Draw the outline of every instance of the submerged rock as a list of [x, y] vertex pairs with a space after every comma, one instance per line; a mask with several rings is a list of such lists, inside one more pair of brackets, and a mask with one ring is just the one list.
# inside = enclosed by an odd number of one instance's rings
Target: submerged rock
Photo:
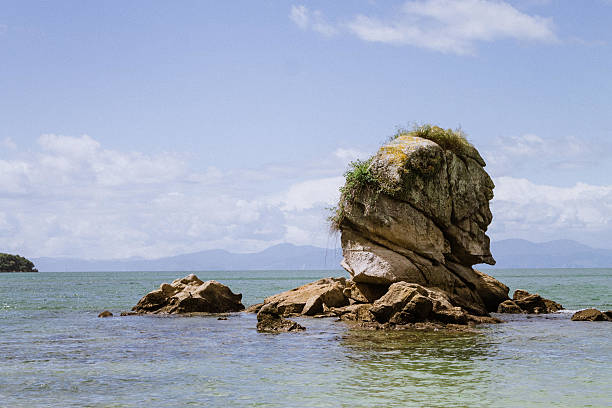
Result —
[[156, 314], [163, 313], [171, 314], [192, 313], [218, 313], [235, 312], [243, 310], [245, 306], [241, 303], [242, 295], [233, 293], [228, 287], [214, 280], [203, 282], [193, 273], [181, 279], [177, 279], [170, 284], [165, 283], [161, 284], [160, 288], [145, 295], [131, 311], [138, 313], [152, 313]]
[[602, 312], [593, 308], [582, 310], [573, 314], [571, 318], [572, 321], [612, 321], [612, 311]]
[[107, 310], [106, 310], [102, 312], [98, 315], [99, 318], [112, 317], [113, 317], [113, 313]]
[[301, 331], [306, 329], [304, 327], [293, 321], [283, 318], [277, 308], [271, 304], [267, 304], [262, 307], [257, 314], [257, 329], [259, 332], [270, 333], [276, 333], [296, 331]]

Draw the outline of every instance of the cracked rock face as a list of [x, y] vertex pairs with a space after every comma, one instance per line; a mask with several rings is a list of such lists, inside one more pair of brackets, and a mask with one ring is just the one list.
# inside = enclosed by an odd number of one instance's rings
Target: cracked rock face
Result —
[[397, 282], [407, 282], [444, 291], [454, 306], [462, 307], [470, 313], [480, 315], [497, 310], [499, 304], [508, 299], [508, 288], [494, 278], [474, 270], [472, 266], [479, 263], [495, 264], [490, 249], [490, 242], [486, 232], [492, 218], [488, 203], [493, 197], [494, 184], [484, 168], [485, 164], [477, 150], [466, 142], [461, 149], [444, 149], [435, 142], [409, 134], [404, 134], [381, 147], [369, 163], [368, 171], [378, 183], [352, 189], [350, 194], [343, 194], [341, 204], [343, 216], [339, 224], [344, 259], [341, 264], [350, 274], [353, 282], [388, 286]]

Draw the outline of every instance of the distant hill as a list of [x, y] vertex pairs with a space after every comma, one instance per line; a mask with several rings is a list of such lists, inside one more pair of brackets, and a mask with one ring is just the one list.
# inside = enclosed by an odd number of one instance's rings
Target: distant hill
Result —
[[4, 253], [0, 253], [0, 272], [38, 272], [33, 263], [29, 260], [21, 256]]
[[[258, 253], [233, 253], [223, 250], [210, 250], [150, 260], [137, 259], [101, 260], [88, 260], [68, 258], [39, 258], [33, 259], [39, 271], [167, 271], [232, 270], [297, 270], [302, 269], [319, 270], [339, 270], [342, 257], [340, 248], [328, 249], [311, 246], [298, 246], [290, 244], [278, 244]], [[492, 254], [498, 263], [493, 268], [534, 268], [557, 267], [612, 267], [612, 250], [596, 249], [571, 240], [559, 240], [542, 243], [536, 243], [519, 239], [509, 239], [491, 243]], [[491, 267], [483, 265], [483, 269]]]
[[497, 263], [493, 268], [534, 268], [557, 267], [576, 267], [580, 268], [599, 267], [612, 267], [612, 250], [604, 249], [596, 249], [572, 240], [558, 240], [540, 243], [535, 243], [520, 239], [508, 239], [491, 243], [491, 251]]
[[39, 271], [45, 272], [56, 271], [175, 271], [224, 270], [340, 270], [341, 249], [328, 249], [311, 246], [298, 246], [291, 244], [279, 244], [257, 253], [233, 253], [223, 250], [209, 250], [150, 260], [134, 259], [102, 260], [88, 260], [69, 258], [40, 258], [34, 259]]

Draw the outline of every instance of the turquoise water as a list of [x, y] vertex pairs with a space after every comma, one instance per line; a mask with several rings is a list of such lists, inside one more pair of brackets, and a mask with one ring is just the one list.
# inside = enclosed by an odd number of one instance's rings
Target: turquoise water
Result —
[[[228, 407], [492, 407], [551, 407], [612, 406], [612, 323], [569, 321], [570, 313], [533, 317], [513, 316], [504, 324], [484, 326], [480, 333], [408, 332], [375, 332], [350, 329], [332, 319], [296, 319], [308, 329], [304, 332], [275, 335], [256, 333], [254, 315], [239, 313], [219, 322], [215, 317], [181, 317], [135, 316], [100, 319], [96, 315], [107, 308], [115, 313], [130, 309], [146, 292], [187, 273], [178, 272], [75, 273], [0, 274], [0, 407], [181, 407], [185, 406]], [[488, 272], [514, 289], [523, 288], [558, 301], [570, 310], [593, 306], [603, 310], [612, 309], [612, 269], [539, 269], [535, 270], [494, 270]], [[243, 293], [244, 304], [254, 304], [269, 295], [327, 276], [340, 276], [344, 272], [316, 271], [260, 271], [252, 272], [197, 272], [201, 280], [216, 279]]]

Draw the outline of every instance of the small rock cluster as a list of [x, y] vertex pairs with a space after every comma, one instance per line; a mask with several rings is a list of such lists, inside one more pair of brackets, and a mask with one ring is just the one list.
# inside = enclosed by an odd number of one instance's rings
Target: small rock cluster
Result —
[[245, 306], [241, 303], [242, 295], [233, 293], [228, 287], [214, 280], [203, 282], [194, 273], [183, 278], [174, 280], [171, 284], [163, 283], [160, 288], [145, 295], [132, 309], [132, 314], [170, 314], [193, 313], [214, 313], [237, 312], [243, 310]]
[[558, 303], [548, 299], [543, 298], [538, 294], [531, 294], [524, 290], [519, 289], [514, 292], [513, 300], [507, 300], [499, 304], [497, 312], [501, 313], [518, 314], [522, 313], [535, 314], [539, 314], [552, 313], [563, 309], [563, 306]]

